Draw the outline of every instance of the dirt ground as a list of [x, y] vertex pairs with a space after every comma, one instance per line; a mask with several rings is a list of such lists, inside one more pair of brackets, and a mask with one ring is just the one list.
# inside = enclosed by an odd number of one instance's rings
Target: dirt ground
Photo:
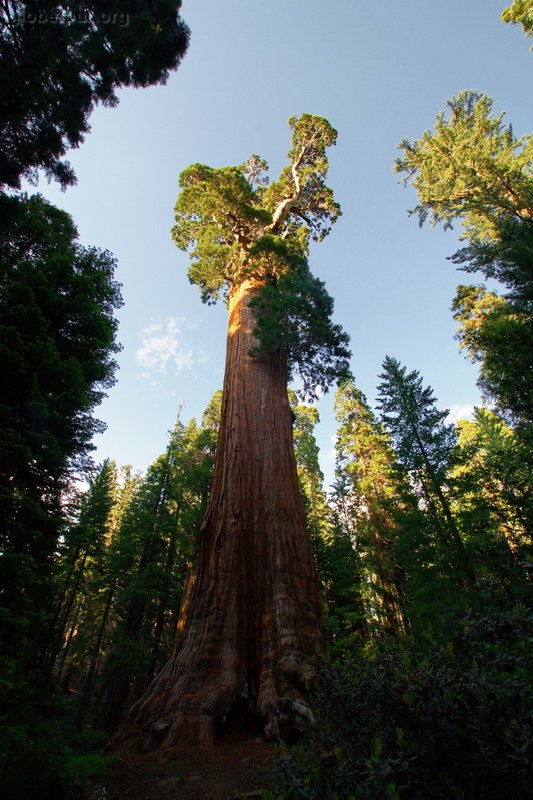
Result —
[[178, 750], [171, 758], [156, 753], [145, 756], [130, 755], [121, 757], [112, 767], [107, 777], [97, 782], [87, 796], [87, 800], [253, 800], [264, 797], [263, 792], [269, 783], [268, 769], [274, 757], [273, 745], [264, 742], [259, 738], [251, 739], [243, 734], [237, 734], [221, 739], [210, 750], [192, 749]]

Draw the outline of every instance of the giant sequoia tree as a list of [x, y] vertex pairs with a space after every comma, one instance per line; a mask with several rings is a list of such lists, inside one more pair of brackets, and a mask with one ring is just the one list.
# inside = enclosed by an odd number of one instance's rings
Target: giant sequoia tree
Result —
[[182, 172], [173, 235], [178, 248], [191, 251], [190, 280], [200, 287], [204, 301], [212, 302], [222, 295], [230, 308], [221, 422], [210, 502], [202, 525], [199, 567], [186, 592], [175, 654], [131, 712], [115, 740], [138, 748], [171, 747], [181, 738], [208, 743], [238, 709], [260, 720], [268, 738], [283, 734], [287, 711], [293, 719], [309, 718], [307, 688], [313, 673], [312, 659], [324, 640], [319, 590], [299, 487], [292, 441], [292, 415], [287, 395], [289, 374], [297, 369], [303, 380], [302, 393], [309, 395], [347, 372], [347, 336], [331, 322], [332, 302], [322, 283], [311, 276], [307, 263], [308, 239], [321, 240], [341, 212], [325, 182], [327, 170], [326, 148], [335, 143], [336, 131], [322, 118], [307, 115], [289, 120], [293, 133], [290, 163], [270, 187], [266, 179], [266, 163], [254, 155], [243, 166], [215, 169], [196, 164]]

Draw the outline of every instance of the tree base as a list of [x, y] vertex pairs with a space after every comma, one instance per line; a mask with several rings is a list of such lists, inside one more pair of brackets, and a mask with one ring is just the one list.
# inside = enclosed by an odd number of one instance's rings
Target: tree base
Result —
[[108, 752], [120, 752], [131, 751], [147, 753], [157, 749], [163, 752], [182, 746], [211, 747], [220, 739], [236, 731], [250, 730], [250, 734], [269, 742], [282, 741], [293, 743], [308, 736], [315, 726], [314, 716], [306, 698], [315, 672], [309, 663], [292, 664], [291, 676], [294, 686], [288, 686], [286, 671], [284, 681], [286, 693], [282, 696], [274, 695], [272, 681], [268, 690], [265, 686], [253, 700], [248, 685], [239, 693], [230, 693], [227, 687], [218, 694], [210, 693], [207, 700], [204, 686], [201, 697], [197, 694], [182, 695], [178, 703], [173, 706], [172, 699], [163, 689], [170, 674], [174, 672], [173, 659], [158, 677], [146, 695], [132, 708], [128, 717], [106, 747]]

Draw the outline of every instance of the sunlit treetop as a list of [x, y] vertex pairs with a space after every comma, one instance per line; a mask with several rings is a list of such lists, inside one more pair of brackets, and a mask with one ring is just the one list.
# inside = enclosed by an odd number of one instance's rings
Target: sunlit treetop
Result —
[[181, 190], [175, 208], [176, 215], [172, 235], [176, 245], [190, 254], [189, 280], [199, 287], [203, 302], [213, 303], [222, 298], [227, 301], [232, 289], [248, 280], [256, 283], [257, 290], [252, 301], [257, 310], [257, 325], [254, 333], [259, 343], [251, 353], [261, 357], [278, 351], [285, 355], [291, 374], [296, 367], [303, 384], [302, 397], [313, 398], [318, 388], [326, 391], [331, 382], [348, 375], [348, 336], [332, 322], [333, 302], [322, 282], [312, 276], [307, 261], [309, 242], [323, 240], [341, 213], [332, 191], [325, 183], [328, 169], [326, 150], [335, 144], [337, 133], [326, 119], [305, 114], [288, 120], [292, 131], [292, 145], [288, 154], [289, 162], [275, 182], [269, 183], [267, 163], [255, 154], [240, 166], [215, 168], [195, 163], [181, 173], [179, 183]]
[[358, 388], [353, 381], [349, 380], [343, 383], [336, 392], [334, 403], [335, 416], [338, 422], [336, 449], [338, 462], [343, 464], [343, 468], [352, 482], [357, 482], [360, 489], [366, 492], [367, 497], [379, 494], [383, 499], [389, 496], [394, 497], [398, 492], [398, 483], [392, 478], [399, 475], [401, 471], [396, 459], [389, 436], [384, 427], [371, 410], [366, 397]]
[[533, 225], [533, 136], [515, 137], [511, 126], [503, 124], [503, 113], [495, 118], [492, 114], [492, 99], [476, 92], [464, 91], [447, 102], [447, 113], [440, 113], [436, 120], [434, 132], [426, 131], [419, 140], [411, 142], [405, 139], [398, 145], [404, 154], [395, 161], [395, 171], [404, 175], [404, 183], [411, 183], [418, 193], [419, 203], [411, 212], [417, 215], [421, 225], [429, 218], [432, 224], [442, 223], [449, 228], [455, 219], [461, 218], [468, 236], [478, 238], [497, 238], [501, 222], [508, 219]]
[[533, 419], [533, 393], [531, 377], [531, 354], [533, 350], [533, 330], [531, 311], [523, 302], [510, 301], [481, 286], [458, 286], [452, 308], [458, 327], [456, 336], [460, 346], [472, 362], [481, 364], [478, 385], [484, 397], [493, 404], [499, 413], [513, 423], [527, 422], [529, 427]]
[[176, 223], [172, 231], [173, 239], [179, 248], [190, 252], [192, 263], [189, 272], [189, 279], [200, 287], [203, 301], [212, 302], [227, 294], [232, 285], [241, 283], [246, 278], [278, 277], [290, 268], [289, 262], [294, 254], [306, 255], [309, 240], [322, 241], [340, 214], [340, 207], [334, 200], [332, 191], [325, 183], [328, 167], [326, 149], [336, 143], [336, 132], [325, 119], [304, 113], [298, 120], [294, 117], [288, 121], [292, 131], [292, 146], [288, 155], [290, 163], [282, 171], [277, 181], [268, 183], [268, 165], [259, 156], [253, 155], [243, 164], [237, 167], [214, 168], [198, 164], [191, 165], [181, 173], [179, 183], [182, 190], [175, 207]]
[[529, 37], [533, 37], [533, 3], [529, 0], [514, 0], [514, 2], [502, 12], [502, 21], [514, 24], [521, 24], [525, 35]]

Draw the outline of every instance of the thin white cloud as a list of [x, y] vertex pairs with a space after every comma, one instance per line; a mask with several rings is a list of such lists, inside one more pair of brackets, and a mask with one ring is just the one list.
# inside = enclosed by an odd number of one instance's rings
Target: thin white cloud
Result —
[[331, 448], [325, 453], [324, 458], [324, 462], [329, 465], [334, 465], [336, 461], [337, 453], [336, 447], [338, 439], [337, 433], [334, 433], [330, 438]]
[[462, 419], [473, 420], [474, 418], [475, 406], [471, 404], [457, 404], [450, 407], [448, 417], [446, 418], [446, 422], [451, 423], [455, 423]]
[[153, 377], [155, 373], [166, 374], [170, 371], [177, 373], [192, 369], [195, 364], [206, 362], [209, 357], [201, 348], [189, 346], [183, 339], [182, 333], [183, 321], [170, 317], [165, 322], [152, 324], [142, 329], [139, 334], [141, 343], [136, 352], [136, 360], [144, 370], [137, 376], [144, 379]]

